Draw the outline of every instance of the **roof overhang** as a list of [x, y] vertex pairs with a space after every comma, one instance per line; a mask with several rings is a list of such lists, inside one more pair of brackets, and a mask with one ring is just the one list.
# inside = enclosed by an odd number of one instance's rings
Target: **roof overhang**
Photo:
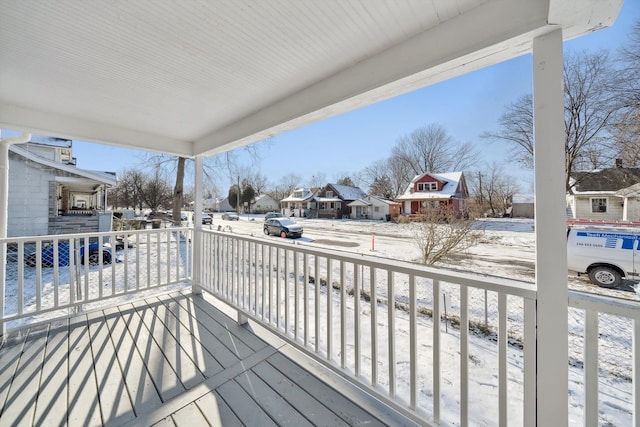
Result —
[[613, 24], [623, 0], [401, 0], [391, 3], [386, 0], [330, 2], [312, 0], [177, 2], [170, 0], [59, 1], [53, 2], [0, 0], [0, 127], [48, 135], [192, 157], [227, 151], [314, 122], [530, 52], [533, 38], [561, 27], [564, 39], [576, 37]]

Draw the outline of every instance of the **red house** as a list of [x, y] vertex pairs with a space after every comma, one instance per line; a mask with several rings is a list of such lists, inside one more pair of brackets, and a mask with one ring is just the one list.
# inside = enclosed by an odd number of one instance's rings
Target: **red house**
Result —
[[467, 208], [468, 191], [465, 179], [462, 172], [442, 173], [444, 174], [425, 173], [418, 175], [412, 180], [403, 194], [395, 199], [403, 204], [403, 212], [406, 214], [418, 214], [423, 213], [430, 209], [443, 208], [451, 209], [456, 212], [464, 212]]

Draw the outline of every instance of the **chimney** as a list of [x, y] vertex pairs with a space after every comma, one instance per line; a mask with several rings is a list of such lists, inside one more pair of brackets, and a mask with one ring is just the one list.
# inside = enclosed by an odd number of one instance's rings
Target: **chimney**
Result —
[[615, 168], [622, 168], [622, 159], [618, 158], [616, 159], [615, 160]]

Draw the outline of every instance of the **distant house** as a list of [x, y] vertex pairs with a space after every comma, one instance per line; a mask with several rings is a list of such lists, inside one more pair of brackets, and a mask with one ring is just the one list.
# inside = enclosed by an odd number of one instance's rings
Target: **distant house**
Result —
[[297, 188], [287, 197], [280, 201], [281, 211], [285, 216], [308, 217], [311, 209], [315, 209], [315, 204], [314, 197], [320, 189], [318, 188]]
[[257, 196], [251, 206], [251, 211], [255, 213], [265, 213], [273, 211], [279, 211], [280, 207], [279, 202], [274, 199], [270, 196], [266, 194], [262, 194]]
[[567, 194], [567, 218], [609, 221], [640, 221], [640, 168], [630, 168], [616, 167], [606, 169], [584, 172], [575, 172], [571, 174], [570, 185], [574, 194]]
[[111, 172], [102, 172], [80, 169], [75, 166], [76, 160], [72, 155], [72, 141], [63, 139], [33, 136], [31, 143], [11, 145], [9, 149], [9, 191], [8, 236], [35, 236], [40, 235], [111, 231], [112, 221], [112, 213], [106, 211], [108, 189], [116, 186], [116, 174]]
[[351, 213], [350, 203], [356, 200], [365, 198], [366, 194], [358, 187], [334, 184], [328, 184], [320, 190], [314, 198], [315, 203], [315, 207], [311, 212], [311, 217], [337, 219], [350, 217]]
[[535, 200], [533, 195], [514, 194], [512, 197], [511, 210], [511, 217], [516, 218], [534, 218], [535, 206]]
[[348, 205], [351, 210], [350, 219], [365, 219], [388, 220], [399, 216], [401, 209], [401, 203], [396, 202], [375, 196], [370, 195], [370, 196], [350, 202]]
[[396, 198], [396, 201], [403, 203], [403, 212], [406, 214], [417, 214], [424, 213], [430, 209], [440, 209], [445, 208], [454, 210], [456, 212], [464, 212], [467, 208], [468, 191], [463, 172], [452, 172], [439, 174], [429, 173], [424, 173], [416, 176], [410, 183], [403, 194]]
[[236, 209], [232, 206], [230, 204], [227, 197], [224, 198], [219, 200], [217, 204], [216, 210], [219, 212], [229, 212], [234, 211], [234, 213]]

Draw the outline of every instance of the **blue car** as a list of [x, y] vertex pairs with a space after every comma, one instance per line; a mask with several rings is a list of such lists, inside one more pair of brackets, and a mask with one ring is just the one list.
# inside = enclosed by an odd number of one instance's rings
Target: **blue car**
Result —
[[[58, 242], [58, 266], [68, 266], [70, 263], [69, 242]], [[54, 261], [54, 246], [50, 245], [42, 249], [41, 258], [43, 267], [53, 267]], [[100, 264], [99, 253], [99, 244], [96, 242], [88, 245], [88, 260], [90, 265], [95, 265]], [[111, 247], [107, 245], [103, 245], [102, 264], [111, 264], [113, 257]], [[35, 267], [37, 262], [37, 254], [33, 253], [25, 257], [26, 266]], [[79, 251], [79, 263], [84, 265], [85, 261], [85, 247], [83, 244]]]

